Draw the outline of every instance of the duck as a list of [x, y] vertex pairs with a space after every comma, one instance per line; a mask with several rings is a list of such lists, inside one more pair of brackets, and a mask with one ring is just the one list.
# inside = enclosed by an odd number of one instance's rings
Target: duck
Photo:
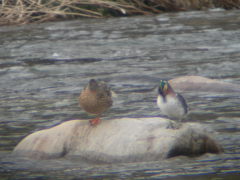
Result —
[[112, 106], [113, 102], [112, 97], [112, 93], [110, 88], [105, 82], [93, 79], [90, 79], [88, 83], [81, 92], [79, 97], [79, 101], [80, 107], [88, 113], [91, 114], [96, 115], [96, 118], [90, 120], [90, 125], [94, 125], [93, 126], [98, 124], [101, 122], [100, 117], [100, 116]]
[[169, 118], [173, 120], [177, 120], [180, 121], [187, 115], [188, 111], [188, 106], [185, 99], [184, 98], [181, 94], [175, 92], [167, 80], [161, 80], [159, 84], [158, 91], [157, 102], [157, 106], [159, 107], [161, 114], [165, 115]]

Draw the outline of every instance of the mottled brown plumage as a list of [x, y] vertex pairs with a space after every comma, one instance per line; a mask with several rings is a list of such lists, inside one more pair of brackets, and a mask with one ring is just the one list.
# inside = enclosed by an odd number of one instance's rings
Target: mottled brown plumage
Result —
[[99, 123], [101, 114], [106, 111], [111, 107], [113, 102], [112, 99], [112, 94], [110, 89], [107, 85], [107, 84], [101, 81], [98, 81], [94, 79], [91, 79], [88, 84], [82, 91], [79, 98], [80, 106], [87, 112], [91, 114], [93, 114], [97, 116], [97, 118], [90, 120], [91, 125], [95, 125]]

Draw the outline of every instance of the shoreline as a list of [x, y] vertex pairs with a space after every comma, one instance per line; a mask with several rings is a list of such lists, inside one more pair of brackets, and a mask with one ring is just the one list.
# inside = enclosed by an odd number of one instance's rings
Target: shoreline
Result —
[[39, 23], [52, 21], [67, 20], [72, 20], [82, 18], [98, 18], [119, 17], [123, 17], [141, 15], [150, 15], [159, 14], [167, 12], [178, 12], [182, 11], [203, 10], [211, 9], [216, 8], [221, 8], [227, 10], [240, 9], [240, 0], [177, 0], [175, 1], [167, 0], [144, 1], [136, 0], [87, 0], [83, 1], [79, 0], [44, 0], [39, 1], [35, 0], [31, 1], [27, 0], [18, 0], [17, 2], [9, 0], [0, 1], [0, 26], [5, 25], [17, 25], [35, 23]]

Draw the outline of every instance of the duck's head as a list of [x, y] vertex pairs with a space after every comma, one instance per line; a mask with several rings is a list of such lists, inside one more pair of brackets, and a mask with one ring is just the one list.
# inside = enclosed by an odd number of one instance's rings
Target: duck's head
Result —
[[165, 80], [161, 80], [159, 84], [158, 91], [159, 95], [163, 96], [164, 98], [167, 94], [172, 93], [173, 93], [173, 91], [169, 83], [167, 83], [169, 82]]
[[90, 79], [88, 84], [88, 88], [92, 91], [96, 91], [99, 87], [98, 81], [94, 79]]
[[106, 96], [111, 96], [111, 90], [104, 81], [99, 81], [94, 79], [90, 79], [87, 87], [89, 90], [93, 92], [97, 92], [99, 96], [100, 95], [103, 96], [103, 95]]

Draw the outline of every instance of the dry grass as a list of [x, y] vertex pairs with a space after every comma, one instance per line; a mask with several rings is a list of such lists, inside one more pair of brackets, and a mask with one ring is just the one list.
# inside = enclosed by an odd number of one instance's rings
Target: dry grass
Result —
[[98, 18], [112, 16], [144, 15], [149, 15], [169, 11], [199, 10], [208, 8], [219, 7], [227, 9], [240, 8], [240, 0], [0, 0], [0, 24], [21, 24], [35, 22], [41, 22], [62, 19], [69, 19], [79, 17], [85, 17]]

